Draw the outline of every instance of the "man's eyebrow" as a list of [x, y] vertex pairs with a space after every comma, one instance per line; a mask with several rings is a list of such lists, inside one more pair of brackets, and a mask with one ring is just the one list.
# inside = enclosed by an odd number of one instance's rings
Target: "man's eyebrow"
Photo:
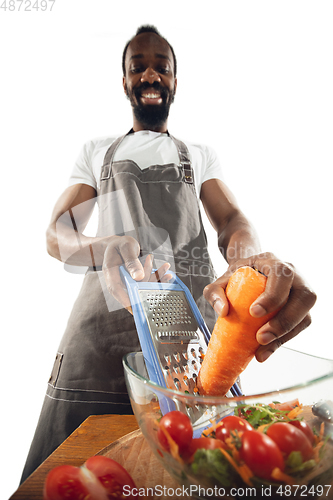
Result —
[[[130, 60], [135, 59], [140, 59], [144, 58], [144, 54], [140, 53], [136, 54], [135, 54], [130, 57]], [[171, 62], [170, 58], [167, 55], [163, 54], [156, 53], [155, 56], [157, 58], [167, 59], [167, 60]]]

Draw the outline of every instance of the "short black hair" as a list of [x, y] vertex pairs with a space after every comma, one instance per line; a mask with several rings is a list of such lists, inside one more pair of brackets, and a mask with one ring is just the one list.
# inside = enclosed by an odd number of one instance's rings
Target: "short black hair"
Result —
[[127, 43], [123, 51], [122, 59], [122, 63], [123, 75], [125, 76], [126, 72], [125, 67], [125, 63], [126, 53], [129, 45], [134, 38], [142, 33], [153, 33], [159, 36], [164, 40], [166, 41], [169, 46], [173, 56], [174, 64], [174, 75], [176, 78], [177, 68], [177, 63], [175, 53], [173, 48], [170, 44], [167, 39], [163, 37], [155, 26], [151, 25], [141, 25], [137, 30], [135, 34]]

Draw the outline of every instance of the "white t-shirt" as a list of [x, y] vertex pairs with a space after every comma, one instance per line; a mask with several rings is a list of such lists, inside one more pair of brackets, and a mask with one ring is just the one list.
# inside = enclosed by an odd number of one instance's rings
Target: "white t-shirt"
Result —
[[[179, 165], [179, 158], [177, 149], [175, 143], [167, 134], [144, 130], [127, 135], [116, 150], [114, 161], [125, 160], [133, 160], [142, 170], [152, 165], [162, 165], [172, 163]], [[100, 181], [101, 169], [106, 152], [112, 143], [117, 138], [101, 138], [92, 140], [85, 143], [78, 157], [69, 180], [69, 186], [80, 183], [87, 184], [95, 188], [98, 195], [100, 188]], [[203, 145], [193, 144], [183, 141], [186, 145], [189, 151], [194, 174], [196, 191], [199, 199], [202, 183], [210, 179], [216, 178], [222, 180], [223, 178], [219, 161], [213, 149]]]

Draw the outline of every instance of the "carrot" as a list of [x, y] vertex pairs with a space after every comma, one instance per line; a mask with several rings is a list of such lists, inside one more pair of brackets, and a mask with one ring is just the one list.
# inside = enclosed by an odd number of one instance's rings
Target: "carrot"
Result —
[[219, 317], [214, 327], [208, 347], [198, 375], [197, 384], [200, 394], [215, 395], [225, 395], [252, 359], [260, 344], [256, 341], [256, 331], [278, 312], [277, 311], [266, 315], [260, 318], [256, 318], [250, 315], [249, 309], [251, 305], [265, 290], [267, 278], [251, 267], [245, 266], [236, 270], [229, 280], [226, 290], [226, 296], [229, 302], [229, 314], [225, 317]]
[[274, 468], [271, 475], [273, 479], [274, 479], [278, 481], [283, 482], [288, 485], [292, 485], [291, 486], [295, 484], [295, 478], [286, 474], [283, 472], [278, 468]]

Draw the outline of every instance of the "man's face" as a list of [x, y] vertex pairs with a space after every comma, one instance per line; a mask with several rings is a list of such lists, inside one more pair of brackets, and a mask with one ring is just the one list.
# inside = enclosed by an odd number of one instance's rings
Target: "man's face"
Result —
[[153, 33], [142, 33], [134, 38], [129, 45], [127, 50], [125, 62], [125, 68], [126, 72], [123, 81], [124, 90], [130, 101], [133, 109], [135, 126], [136, 130], [148, 129], [160, 131], [165, 131], [170, 106], [174, 99], [177, 82], [174, 76], [174, 62], [172, 53], [168, 43], [159, 36]]

